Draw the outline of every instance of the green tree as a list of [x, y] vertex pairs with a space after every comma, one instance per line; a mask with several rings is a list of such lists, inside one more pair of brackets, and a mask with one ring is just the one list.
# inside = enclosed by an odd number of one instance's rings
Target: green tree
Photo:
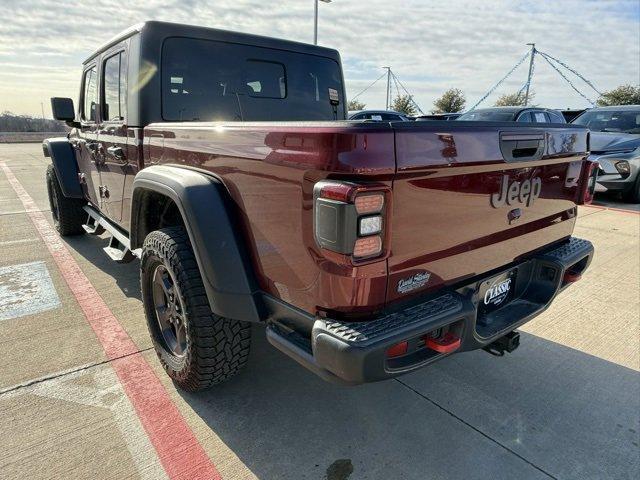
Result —
[[[497, 106], [525, 106], [525, 96], [524, 91], [520, 93], [505, 94], [499, 97], [494, 105]], [[535, 96], [534, 92], [530, 90], [527, 105], [532, 106], [532, 101]]]
[[612, 90], [603, 93], [601, 97], [597, 101], [597, 105], [602, 106], [629, 105], [636, 105], [640, 104], [640, 86], [634, 86], [629, 84], [618, 87]]
[[413, 115], [417, 112], [412, 99], [411, 95], [398, 95], [393, 101], [390, 107], [392, 110], [409, 115]]
[[434, 109], [430, 111], [432, 114], [445, 113], [455, 113], [463, 111], [466, 103], [466, 99], [464, 94], [460, 89], [454, 88], [450, 88], [439, 98], [434, 103]]
[[364, 110], [366, 108], [366, 104], [363, 103], [357, 100], [350, 100], [347, 105], [347, 109], [350, 111]]

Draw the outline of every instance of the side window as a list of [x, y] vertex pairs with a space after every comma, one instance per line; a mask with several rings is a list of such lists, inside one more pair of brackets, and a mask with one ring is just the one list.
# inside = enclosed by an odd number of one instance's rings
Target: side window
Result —
[[540, 112], [538, 111], [533, 113], [535, 123], [549, 123], [549, 122], [544, 112]]
[[97, 82], [97, 74], [96, 65], [84, 72], [83, 87], [83, 99], [81, 116], [83, 120], [90, 121], [96, 121], [96, 110], [98, 101]]
[[255, 60], [247, 60], [246, 65], [247, 69], [246, 78], [246, 84], [248, 88], [248, 94], [253, 97], [272, 98], [282, 99], [286, 97], [286, 79], [284, 66], [280, 63]]
[[517, 122], [524, 123], [528, 123], [532, 122], [531, 116], [530, 112], [524, 112], [518, 117]]
[[550, 111], [546, 113], [549, 115], [551, 123], [565, 123], [565, 120], [562, 114], [556, 111]]
[[124, 120], [126, 109], [126, 58], [123, 51], [111, 57], [104, 61], [103, 71], [102, 94], [102, 119], [108, 121], [117, 121]]

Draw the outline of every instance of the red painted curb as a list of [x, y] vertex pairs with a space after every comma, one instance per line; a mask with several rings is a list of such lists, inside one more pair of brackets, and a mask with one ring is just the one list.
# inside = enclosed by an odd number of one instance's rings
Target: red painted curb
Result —
[[628, 209], [624, 209], [599, 205], [590, 204], [588, 205], [583, 205], [584, 207], [597, 209], [602, 210], [608, 210], [616, 212], [624, 213], [628, 213], [638, 215], [640, 215], [640, 212], [638, 211]]
[[89, 324], [93, 330], [122, 385], [157, 453], [164, 470], [171, 479], [198, 480], [217, 480], [222, 478], [214, 465], [196, 438], [151, 367], [139, 352], [137, 347], [81, 269], [67, 248], [5, 162], [0, 162], [0, 166], [52, 256], [60, 272], [80, 306]]

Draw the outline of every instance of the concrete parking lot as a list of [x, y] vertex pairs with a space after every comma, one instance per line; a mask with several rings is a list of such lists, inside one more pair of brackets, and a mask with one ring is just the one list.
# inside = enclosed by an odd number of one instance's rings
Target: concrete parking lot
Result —
[[254, 329], [251, 361], [242, 375], [206, 393], [188, 394], [176, 390], [157, 362], [147, 331], [140, 300], [137, 262], [124, 265], [112, 263], [100, 249], [106, 245], [102, 238], [83, 236], [60, 240], [52, 234], [44, 178], [46, 163], [38, 144], [0, 144], [0, 377], [0, 479], [83, 478], [368, 479], [535, 479], [539, 478], [604, 479], [638, 478], [640, 474], [640, 213], [605, 196], [589, 207], [581, 207], [575, 234], [595, 243], [596, 255], [589, 271], [577, 285], [561, 294], [551, 309], [522, 328], [521, 348], [499, 359], [484, 352], [461, 353], [399, 380], [350, 388], [326, 384], [268, 345], [260, 328]]

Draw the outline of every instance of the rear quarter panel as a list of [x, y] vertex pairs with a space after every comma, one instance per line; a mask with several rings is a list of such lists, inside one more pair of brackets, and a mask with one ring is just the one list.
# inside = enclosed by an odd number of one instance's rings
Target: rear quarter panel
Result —
[[238, 208], [238, 226], [244, 233], [261, 288], [268, 293], [313, 314], [321, 310], [344, 311], [382, 307], [385, 302], [387, 279], [387, 263], [383, 261], [357, 266], [337, 264], [327, 259], [319, 250], [313, 237], [312, 213], [313, 187], [317, 181], [327, 178], [370, 180], [390, 185], [395, 171], [393, 130], [388, 125], [356, 124], [344, 122], [284, 123], [230, 123], [161, 123], [149, 125], [143, 132], [146, 164], [176, 164], [205, 171], [221, 179]]

